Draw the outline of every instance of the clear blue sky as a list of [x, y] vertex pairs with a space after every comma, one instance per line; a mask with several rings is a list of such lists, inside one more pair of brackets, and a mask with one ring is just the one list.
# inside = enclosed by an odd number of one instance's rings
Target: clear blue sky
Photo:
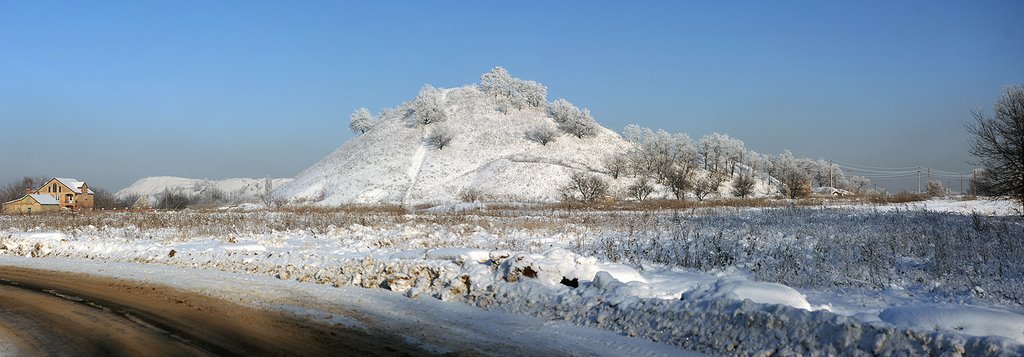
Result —
[[[376, 111], [412, 98], [424, 82], [446, 87], [472, 83], [493, 66], [501, 64], [517, 76], [547, 84], [551, 100], [561, 96], [590, 109], [601, 124], [618, 131], [630, 123], [698, 136], [717, 131], [742, 139], [753, 150], [774, 154], [788, 148], [799, 156], [820, 157], [873, 166], [929, 166], [948, 171], [968, 170], [967, 138], [962, 125], [974, 107], [990, 108], [1004, 85], [1024, 83], [1024, 1], [900, 1], [602, 2], [588, 1], [440, 2], [192, 1], [57, 2], [0, 0], [0, 154], [0, 182], [28, 175], [72, 176], [115, 191], [144, 176], [169, 175], [199, 178], [294, 176], [351, 137], [346, 128], [349, 113], [362, 105]], [[886, 184], [898, 190], [904, 182]]]

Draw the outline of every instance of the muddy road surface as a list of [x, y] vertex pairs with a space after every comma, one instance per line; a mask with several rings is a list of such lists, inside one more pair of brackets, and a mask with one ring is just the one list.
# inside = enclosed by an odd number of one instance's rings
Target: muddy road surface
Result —
[[426, 355], [430, 353], [404, 343], [402, 336], [376, 336], [338, 326], [323, 324], [284, 313], [259, 310], [204, 296], [167, 287], [78, 274], [0, 266], [0, 342], [8, 353], [29, 356], [209, 356], [304, 355], [308, 356], [383, 355]]

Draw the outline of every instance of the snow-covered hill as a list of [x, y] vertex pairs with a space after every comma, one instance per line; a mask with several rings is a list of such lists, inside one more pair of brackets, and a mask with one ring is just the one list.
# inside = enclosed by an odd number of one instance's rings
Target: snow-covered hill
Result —
[[[363, 108], [353, 114], [351, 128], [363, 133], [345, 143], [334, 152], [300, 174], [290, 183], [275, 191], [275, 196], [294, 202], [333, 206], [353, 203], [444, 204], [461, 201], [464, 194], [470, 192], [486, 201], [549, 202], [561, 198], [560, 189], [567, 184], [574, 173], [587, 173], [601, 176], [608, 183], [613, 196], [627, 198], [626, 188], [635, 182], [633, 174], [612, 176], [608, 160], [644, 146], [635, 138], [630, 141], [594, 122], [586, 108], [581, 110], [562, 98], [548, 104], [544, 85], [534, 82], [513, 78], [503, 69], [498, 67], [481, 77], [481, 84], [447, 89], [438, 89], [427, 85], [414, 100], [384, 111], [375, 119]], [[774, 193], [777, 181], [765, 176], [755, 175], [754, 197]], [[655, 184], [656, 191], [651, 197], [671, 197], [668, 188]], [[451, 135], [452, 140], [440, 146], [434, 139], [440, 131]], [[538, 140], [540, 127], [557, 136], [553, 141]], [[719, 187], [720, 195], [729, 195], [732, 181], [727, 179]], [[694, 179], [708, 174], [699, 168], [694, 174]], [[661, 138], [669, 134], [649, 132], [655, 137]], [[687, 136], [688, 150], [696, 150]]]
[[[240, 178], [233, 178], [218, 180], [195, 179], [166, 176], [142, 178], [131, 185], [117, 192], [114, 196], [121, 198], [136, 196], [146, 196], [152, 198], [166, 190], [175, 193], [195, 197], [210, 193], [214, 189], [226, 199], [233, 201], [255, 201], [260, 193], [265, 192], [266, 179]], [[272, 188], [283, 186], [293, 180], [286, 178], [271, 179]]]
[[[596, 136], [582, 139], [564, 134], [545, 146], [527, 138], [527, 132], [543, 125], [554, 126], [553, 120], [542, 108], [509, 109], [506, 114], [498, 110], [496, 102], [472, 85], [442, 91], [448, 119], [443, 122], [422, 126], [411, 124], [408, 117], [411, 105], [407, 103], [396, 109], [385, 111], [371, 130], [345, 143], [334, 152], [297, 176], [291, 183], [278, 190], [274, 194], [293, 200], [328, 205], [352, 203], [441, 203], [458, 201], [460, 193], [470, 189], [477, 190], [491, 200], [514, 201], [549, 201], [558, 198], [557, 189], [565, 184], [572, 172], [581, 171], [603, 174], [601, 160], [609, 154], [623, 152], [632, 145], [612, 131], [599, 126]], [[439, 127], [448, 128], [454, 136], [449, 146], [439, 149], [429, 144], [427, 137]]]

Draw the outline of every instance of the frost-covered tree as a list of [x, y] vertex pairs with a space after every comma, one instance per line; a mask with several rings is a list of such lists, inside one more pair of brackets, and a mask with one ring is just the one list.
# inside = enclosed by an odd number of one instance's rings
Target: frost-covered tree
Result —
[[967, 131], [972, 135], [973, 139], [970, 151], [979, 161], [986, 174], [987, 191], [996, 195], [1009, 197], [1020, 201], [1024, 206], [1024, 85], [1006, 87], [1003, 94], [994, 105], [994, 113], [991, 117], [980, 110], [973, 111], [974, 121], [967, 124]]
[[603, 160], [603, 164], [607, 173], [614, 179], [617, 179], [627, 171], [629, 166], [628, 162], [625, 156], [619, 153], [615, 153], [607, 156]]
[[360, 134], [367, 132], [375, 124], [375, 120], [367, 109], [362, 107], [354, 111], [350, 116], [349, 128], [355, 133]]
[[596, 174], [580, 172], [575, 172], [570, 175], [570, 180], [562, 189], [563, 200], [587, 202], [594, 202], [607, 195], [609, 185], [605, 180]]
[[708, 175], [699, 177], [693, 182], [693, 187], [692, 189], [695, 196], [701, 201], [702, 201], [711, 194], [717, 193], [721, 183], [720, 181]]
[[627, 187], [627, 191], [630, 197], [642, 201], [648, 198], [655, 190], [649, 179], [645, 176], [642, 176], [633, 183]]
[[526, 80], [514, 79], [512, 96], [510, 100], [511, 104], [517, 108], [530, 107], [539, 108], [544, 106], [547, 101], [547, 88], [538, 82]]
[[696, 167], [697, 153], [692, 141], [689, 136], [683, 133], [673, 134], [660, 130], [656, 132], [652, 130], [634, 125], [628, 125], [625, 130], [623, 136], [636, 145], [626, 154], [634, 176], [648, 176], [657, 178], [663, 183], [667, 182], [670, 176], [680, 177], [680, 171], [685, 177]]
[[755, 181], [752, 175], [746, 174], [740, 174], [733, 179], [732, 184], [732, 194], [737, 197], [746, 198], [754, 192], [755, 185]]
[[438, 150], [442, 150], [450, 144], [454, 138], [454, 132], [448, 127], [443, 125], [435, 127], [427, 137], [426, 140], [428, 144], [438, 149]]
[[559, 129], [580, 139], [595, 136], [597, 133], [597, 125], [587, 108], [580, 109], [565, 99], [558, 99], [548, 105], [548, 112], [558, 125]]
[[750, 169], [752, 175], [756, 178], [759, 171], [760, 172], [766, 173], [770, 171], [771, 162], [770, 155], [760, 153], [752, 151], [748, 151], [746, 158], [746, 163]]
[[799, 160], [793, 157], [792, 153], [787, 150], [782, 154], [773, 157], [772, 164], [774, 171], [774, 175], [780, 180], [781, 184], [780, 191], [782, 191], [786, 197], [793, 199], [801, 198], [810, 195], [812, 178], [808, 163], [813, 164], [811, 160]]
[[413, 117], [416, 124], [423, 125], [428, 125], [441, 122], [447, 120], [447, 115], [445, 105], [445, 92], [428, 84], [423, 86], [418, 95], [412, 102]]
[[541, 144], [546, 146], [547, 144], [555, 141], [560, 134], [557, 129], [550, 125], [541, 125], [529, 130], [526, 134], [527, 139]]
[[495, 99], [509, 98], [511, 97], [513, 88], [513, 78], [507, 70], [500, 66], [496, 66], [490, 71], [482, 75], [481, 78], [479, 87], [482, 92], [492, 95]]
[[941, 182], [933, 180], [927, 182], [926, 187], [926, 191], [929, 196], [937, 197], [938, 196], [945, 196], [945, 190]]
[[844, 176], [844, 185], [841, 187], [844, 189], [853, 192], [857, 194], [862, 194], [867, 193], [871, 185], [870, 180], [865, 177], [856, 175]]
[[481, 91], [492, 96], [498, 103], [499, 108], [510, 106], [519, 109], [526, 107], [543, 107], [547, 100], [547, 88], [538, 82], [520, 79], [512, 77], [510, 73], [502, 67], [498, 66], [481, 76], [481, 81], [479, 87]]
[[732, 176], [735, 172], [736, 164], [740, 163], [746, 150], [742, 141], [731, 137], [727, 135], [715, 132], [711, 134], [703, 136], [699, 141], [699, 145], [700, 155], [703, 159], [704, 169], [718, 176]]

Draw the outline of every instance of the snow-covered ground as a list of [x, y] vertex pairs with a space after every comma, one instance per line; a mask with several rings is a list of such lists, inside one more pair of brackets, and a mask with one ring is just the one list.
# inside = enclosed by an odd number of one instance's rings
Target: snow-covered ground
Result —
[[[0, 258], [0, 265], [5, 265], [80, 273], [146, 282], [153, 282], [193, 291], [254, 307], [284, 311], [328, 323], [377, 334], [384, 333], [405, 336], [408, 342], [440, 354], [475, 355], [672, 356], [699, 356], [703, 354], [641, 339], [628, 337], [604, 330], [577, 326], [565, 322], [549, 321], [538, 318], [486, 310], [460, 304], [452, 304], [432, 299], [411, 299], [387, 291], [344, 286], [336, 287], [205, 269], [182, 270], [164, 265], [84, 261], [64, 258], [48, 258], [32, 259], [4, 256]], [[0, 355], [5, 355], [5, 345], [0, 338]]]
[[[1017, 217], [984, 216], [992, 201], [935, 201], [893, 210], [878, 207], [734, 209], [661, 213], [524, 211], [508, 212], [466, 211], [411, 214], [355, 213], [217, 212], [128, 214], [61, 218], [0, 217], [0, 253], [13, 256], [71, 258], [53, 264], [95, 270], [112, 263], [136, 263], [173, 272], [182, 269], [209, 269], [249, 275], [263, 283], [270, 276], [328, 297], [329, 286], [345, 287], [340, 294], [357, 293], [352, 287], [367, 288], [394, 303], [445, 300], [567, 324], [597, 327], [626, 335], [714, 354], [900, 352], [923, 354], [958, 351], [973, 354], [1024, 354], [1024, 310], [1021, 297], [1022, 222]], [[935, 212], [935, 206], [955, 211], [973, 203], [975, 216]]]

